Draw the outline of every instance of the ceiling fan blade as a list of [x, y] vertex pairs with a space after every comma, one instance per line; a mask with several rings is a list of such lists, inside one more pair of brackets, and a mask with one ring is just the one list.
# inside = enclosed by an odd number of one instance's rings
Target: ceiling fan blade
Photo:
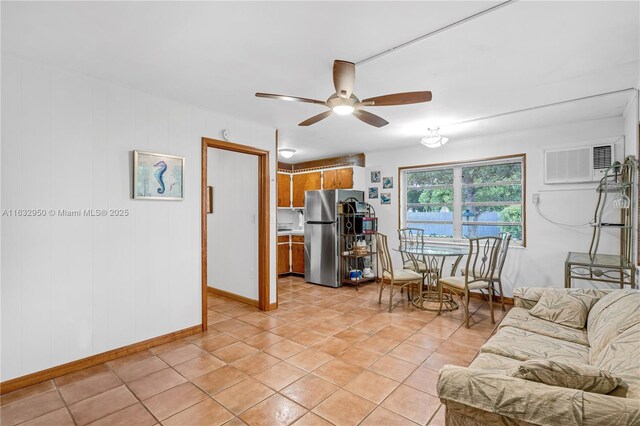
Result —
[[325, 105], [325, 102], [323, 101], [313, 99], [298, 97], [283, 95], [264, 93], [256, 93], [255, 95], [256, 97], [274, 99], [289, 101], [318, 104]]
[[328, 117], [332, 114], [332, 110], [329, 110], [314, 116], [298, 124], [300, 125], [297, 126], [308, 126], [316, 123]]
[[355, 81], [355, 64], [351, 62], [340, 60], [335, 60], [333, 67], [333, 79], [336, 92], [341, 98], [349, 98], [353, 92]]
[[418, 92], [408, 92], [385, 95], [364, 99], [361, 103], [368, 106], [387, 106], [402, 105], [426, 102], [432, 101], [432, 93], [429, 91], [420, 91]]
[[358, 109], [352, 113], [355, 117], [366, 123], [379, 128], [385, 126], [389, 123], [382, 118], [374, 114], [368, 112], [361, 109]]

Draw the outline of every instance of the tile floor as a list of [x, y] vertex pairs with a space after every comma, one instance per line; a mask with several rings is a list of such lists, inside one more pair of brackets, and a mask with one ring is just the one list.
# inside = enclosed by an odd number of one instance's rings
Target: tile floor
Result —
[[[369, 285], [357, 291], [352, 288], [333, 289], [307, 284], [302, 279], [286, 277], [278, 280], [279, 309], [266, 313], [244, 304], [219, 297], [208, 297], [208, 331], [7, 394], [1, 397], [0, 419], [3, 426], [19, 424], [30, 425], [253, 425], [443, 425], [444, 409], [436, 395], [437, 370], [446, 364], [468, 365], [494, 329], [488, 318], [488, 308], [485, 302], [472, 301], [473, 325], [469, 330], [464, 329], [461, 311], [438, 315], [414, 309], [398, 294], [398, 304], [391, 315], [377, 303], [377, 286]], [[496, 312], [498, 321], [503, 316], [499, 308]]]

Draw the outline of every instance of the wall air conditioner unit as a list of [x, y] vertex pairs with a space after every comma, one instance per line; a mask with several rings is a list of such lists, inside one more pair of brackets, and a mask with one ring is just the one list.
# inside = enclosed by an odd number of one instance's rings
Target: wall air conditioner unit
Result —
[[544, 150], [544, 184], [576, 183], [597, 182], [603, 177], [606, 171], [614, 161], [614, 145], [610, 144], [605, 145], [589, 146], [562, 149]]

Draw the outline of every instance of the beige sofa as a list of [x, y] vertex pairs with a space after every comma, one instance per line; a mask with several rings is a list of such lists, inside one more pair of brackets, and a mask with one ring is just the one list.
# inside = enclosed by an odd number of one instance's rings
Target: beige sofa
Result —
[[[482, 347], [480, 353], [468, 368], [445, 366], [440, 372], [437, 389], [440, 399], [446, 406], [446, 425], [552, 425], [556, 426], [577, 425], [640, 425], [640, 292], [633, 290], [602, 290], [519, 288], [514, 291], [515, 306], [504, 318], [495, 334]], [[623, 383], [607, 395], [568, 388], [551, 386], [510, 376], [510, 372], [526, 360], [543, 359], [568, 363], [590, 364], [621, 379]], [[600, 298], [589, 312], [585, 330], [574, 329], [535, 317], [528, 313], [545, 291], [583, 292]]]

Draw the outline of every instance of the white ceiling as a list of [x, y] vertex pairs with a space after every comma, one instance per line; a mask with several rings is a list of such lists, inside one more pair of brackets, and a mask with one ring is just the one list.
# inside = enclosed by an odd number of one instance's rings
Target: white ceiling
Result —
[[402, 91], [431, 90], [434, 98], [430, 104], [369, 108], [392, 123], [378, 130], [351, 117], [333, 116], [309, 128], [296, 127], [299, 122], [324, 110], [323, 106], [258, 99], [253, 94], [259, 91], [325, 99], [333, 92], [331, 73], [333, 59], [358, 61], [486, 9], [501, 2], [149, 2], [2, 2], [2, 51], [18, 55], [186, 103], [280, 128], [280, 146], [298, 149], [296, 161], [327, 156], [413, 145], [429, 126], [442, 126], [442, 133], [454, 139], [511, 129], [622, 115], [629, 93], [586, 100], [542, 112], [538, 110], [462, 125], [450, 124], [515, 110], [637, 86], [640, 73], [640, 3], [636, 1], [515, 2], [422, 41], [358, 66], [355, 93], [361, 98]]

